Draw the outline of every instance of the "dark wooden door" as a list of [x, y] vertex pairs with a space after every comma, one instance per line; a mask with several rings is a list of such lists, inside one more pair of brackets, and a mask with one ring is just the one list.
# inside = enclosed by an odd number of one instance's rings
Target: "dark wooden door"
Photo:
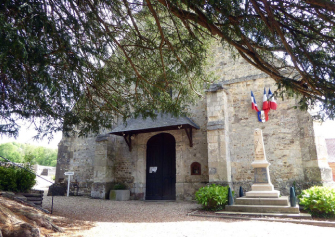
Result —
[[169, 134], [165, 133], [161, 133], [150, 138], [147, 144], [147, 153], [146, 176], [146, 200], [176, 200], [175, 182], [176, 184], [176, 155], [175, 140], [173, 136]]

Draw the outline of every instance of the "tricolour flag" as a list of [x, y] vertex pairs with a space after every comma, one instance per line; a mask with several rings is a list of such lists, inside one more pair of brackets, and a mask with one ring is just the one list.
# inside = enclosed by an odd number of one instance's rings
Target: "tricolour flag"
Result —
[[263, 105], [262, 110], [267, 111], [271, 110], [270, 109], [270, 107], [268, 101], [268, 97], [267, 97], [265, 88], [264, 87], [263, 101]]
[[251, 92], [251, 97], [252, 109], [257, 111], [258, 112], [259, 112], [255, 98], [252, 91]]
[[276, 110], [277, 106], [277, 104], [273, 95], [269, 87], [268, 97], [269, 101], [269, 105], [272, 110]]
[[268, 115], [269, 110], [261, 110], [263, 111], [258, 111], [257, 113], [259, 122], [263, 122], [263, 123], [267, 121], [268, 121], [269, 118]]

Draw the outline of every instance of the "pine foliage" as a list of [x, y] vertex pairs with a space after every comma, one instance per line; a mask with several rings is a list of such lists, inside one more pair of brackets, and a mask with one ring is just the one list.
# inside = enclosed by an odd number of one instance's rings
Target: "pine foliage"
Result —
[[249, 63], [272, 77], [278, 84], [280, 91], [301, 95], [300, 107], [305, 109], [316, 104], [321, 105], [323, 116], [333, 118], [335, 112], [334, 45], [335, 1], [300, 0], [222, 0], [218, 1], [154, 0], [91, 0], [87, 1], [69, 0], [3, 0], [0, 5], [0, 133], [15, 136], [19, 129], [18, 120], [27, 120], [33, 123], [40, 135], [52, 137], [53, 131], [78, 131], [80, 135], [86, 135], [92, 132], [98, 132], [100, 127], [111, 128], [119, 116], [123, 121], [132, 116], [155, 117], [155, 111], [168, 112], [176, 115], [185, 112], [189, 104], [199, 97], [205, 82], [214, 79], [207, 73], [206, 64], [211, 56], [206, 54], [212, 38], [220, 39], [224, 45], [235, 51]]

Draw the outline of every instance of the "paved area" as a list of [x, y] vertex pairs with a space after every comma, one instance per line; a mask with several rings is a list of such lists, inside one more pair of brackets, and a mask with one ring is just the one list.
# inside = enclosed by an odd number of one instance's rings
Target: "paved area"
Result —
[[153, 236], [200, 237], [208, 236], [215, 237], [225, 237], [229, 236], [244, 237], [290, 237], [297, 236], [301, 237], [330, 236], [334, 236], [335, 230], [331, 228], [308, 226], [294, 224], [263, 222], [250, 221], [246, 222], [238, 222], [229, 223], [207, 220], [209, 221], [194, 221], [151, 223], [117, 223], [99, 222], [96, 226], [89, 230], [82, 232], [83, 236], [139, 236], [143, 237], [148, 236]]
[[[54, 197], [54, 214], [71, 218], [72, 219], [88, 221], [92, 222], [94, 227], [87, 230], [82, 230], [73, 234], [72, 236], [97, 236], [101, 237], [108, 236], [141, 236], [145, 237], [156, 236], [176, 236], [181, 237], [188, 236], [193, 237], [202, 236], [253, 236], [257, 237], [270, 236], [286, 237], [301, 236], [334, 236], [335, 232], [335, 228], [329, 227], [322, 227], [299, 224], [256, 221], [248, 221], [190, 216], [186, 215], [200, 206], [193, 202], [158, 202], [128, 201], [122, 202], [106, 200], [93, 199], [85, 197]], [[50, 209], [51, 205], [51, 197], [45, 197], [43, 204], [44, 208]]]

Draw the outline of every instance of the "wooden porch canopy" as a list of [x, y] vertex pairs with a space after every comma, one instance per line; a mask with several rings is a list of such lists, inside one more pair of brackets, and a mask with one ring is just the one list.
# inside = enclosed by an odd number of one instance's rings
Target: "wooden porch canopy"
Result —
[[159, 114], [154, 120], [150, 118], [144, 119], [140, 117], [135, 119], [129, 119], [126, 124], [121, 125], [113, 129], [109, 134], [115, 134], [113, 135], [123, 136], [129, 148], [129, 152], [132, 149], [131, 142], [132, 135], [136, 135], [136, 134], [153, 132], [173, 130], [184, 129], [187, 135], [189, 142], [190, 147], [194, 146], [193, 145], [192, 136], [192, 128], [199, 129], [200, 127], [189, 118], [185, 116], [179, 117], [174, 117], [168, 114]]

